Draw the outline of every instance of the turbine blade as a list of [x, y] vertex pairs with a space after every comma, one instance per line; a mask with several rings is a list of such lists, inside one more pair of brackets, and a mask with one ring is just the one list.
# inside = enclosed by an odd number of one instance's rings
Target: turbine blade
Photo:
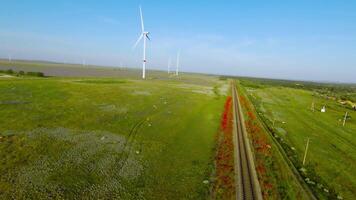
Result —
[[149, 41], [150, 40], [151, 40], [149, 36], [148, 35], [147, 33], [146, 36]]
[[142, 33], [134, 45], [133, 48], [134, 50], [136, 48], [138, 44], [141, 40], [143, 37]]
[[141, 5], [139, 8], [140, 10], [141, 24], [142, 32], [144, 32], [144, 23], [142, 11]]

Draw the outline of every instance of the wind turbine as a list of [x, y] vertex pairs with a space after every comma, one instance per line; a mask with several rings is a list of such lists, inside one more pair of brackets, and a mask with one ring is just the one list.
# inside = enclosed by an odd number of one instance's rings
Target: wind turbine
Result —
[[167, 68], [168, 74], [170, 74], [171, 60], [171, 57], [169, 57], [168, 64], [168, 68], [167, 66], [168, 70]]
[[177, 59], [176, 72], [176, 76], [180, 75], [179, 74], [179, 68], [180, 54], [180, 49], [177, 54]]
[[146, 74], [145, 69], [146, 71], [146, 39], [150, 40], [149, 36], [149, 32], [145, 31], [143, 17], [142, 13], [142, 9], [140, 5], [139, 10], [140, 10], [141, 26], [142, 31], [139, 37], [134, 46], [135, 49], [136, 47], [141, 40], [143, 39], [143, 67], [142, 78], [145, 79]]
[[11, 55], [8, 55], [8, 60], [11, 64], [12, 60], [12, 59]]

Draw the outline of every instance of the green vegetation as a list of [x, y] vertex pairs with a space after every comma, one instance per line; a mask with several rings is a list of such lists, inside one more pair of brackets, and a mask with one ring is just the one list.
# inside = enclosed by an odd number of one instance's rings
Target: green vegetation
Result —
[[[356, 110], [356, 84], [344, 84], [338, 83], [340, 84], [310, 82], [298, 81], [278, 80], [270, 79], [244, 78], [241, 79], [246, 81], [244, 81], [245, 86], [249, 87], [253, 87], [261, 88], [266, 86], [270, 86], [281, 87], [281, 86], [286, 87], [298, 89], [303, 89], [311, 91], [316, 95], [333, 100], [337, 101], [343, 104], [347, 108]], [[349, 101], [349, 105], [344, 101]]]
[[312, 194], [308, 190], [308, 188], [299, 181], [291, 165], [284, 157], [285, 155], [280, 150], [277, 143], [274, 142], [273, 138], [269, 136], [268, 132], [256, 116], [255, 110], [247, 97], [247, 90], [239, 84], [237, 84], [239, 92], [239, 97], [245, 120], [245, 126], [253, 148], [255, 160], [256, 169], [262, 192], [263, 198], [272, 200], [277, 199], [297, 199], [295, 200], [304, 199], [302, 200], [311, 199]]
[[112, 78], [57, 78], [35, 79], [28, 77], [0, 78], [0, 199], [119, 199], [207, 199], [212, 182], [211, 176], [213, 168], [215, 137], [218, 130], [225, 98], [224, 94], [226, 82], [214, 77], [206, 77], [195, 75], [186, 75], [179, 80], [140, 80]]
[[[29, 76], [44, 77], [44, 73], [40, 72], [28, 72], [25, 74]], [[21, 71], [20, 70], [19, 75], [24, 74], [24, 73], [25, 72]]]
[[7, 69], [9, 70], [0, 70], [0, 77], [2, 73], [3, 74], [11, 75], [19, 77], [20, 76], [28, 76], [39, 77], [43, 77], [45, 76], [44, 73], [40, 72], [25, 72], [21, 70], [22, 71], [16, 72], [11, 69]]
[[[284, 150], [290, 160], [291, 160], [313, 192], [319, 199], [334, 199], [339, 198], [352, 199], [356, 191], [356, 176], [354, 172], [356, 164], [356, 151], [355, 147], [356, 143], [353, 133], [356, 133], [356, 122], [354, 117], [355, 113], [350, 107], [345, 107], [329, 94], [337, 94], [341, 96], [345, 95], [354, 96], [354, 86], [344, 86], [336, 85], [317, 88], [314, 83], [310, 84], [306, 83], [301, 84], [282, 81], [242, 79], [241, 84], [244, 88], [250, 99], [253, 103], [260, 118], [264, 123]], [[310, 138], [310, 144], [305, 166], [301, 166], [307, 138]], [[342, 125], [342, 120], [346, 110], [350, 115], [344, 128]], [[326, 104], [326, 113], [321, 113], [319, 109]], [[314, 101], [315, 107], [315, 112], [311, 111], [311, 106]], [[325, 95], [320, 91], [332, 91]]]
[[[220, 129], [221, 116], [228, 91], [228, 77], [218, 77], [195, 74], [185, 74], [179, 77], [168, 77], [166, 73], [149, 70], [149, 80], [141, 81], [139, 70], [76, 66], [50, 63], [16, 61], [11, 63], [0, 61], [0, 172], [0, 199], [113, 199], [203, 199], [207, 199], [217, 178], [214, 163], [217, 147], [216, 136]], [[319, 199], [352, 198], [356, 192], [355, 161], [355, 140], [352, 135], [356, 130], [355, 112], [352, 106], [355, 102], [356, 85], [338, 84], [323, 84], [277, 80], [241, 78], [238, 87], [244, 101], [243, 106], [246, 124], [254, 148], [256, 163], [265, 199], [308, 199], [307, 185]], [[307, 137], [311, 139], [306, 165], [301, 165]], [[349, 114], [345, 127], [342, 126], [342, 118], [347, 110]], [[327, 113], [318, 112], [325, 104]], [[315, 113], [310, 110], [313, 101], [316, 109]]]

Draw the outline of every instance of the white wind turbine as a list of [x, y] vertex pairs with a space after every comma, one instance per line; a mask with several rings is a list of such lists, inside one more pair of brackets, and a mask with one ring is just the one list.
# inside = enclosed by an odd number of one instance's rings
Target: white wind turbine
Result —
[[136, 47], [143, 37], [143, 68], [142, 77], [144, 80], [146, 75], [145, 69], [146, 71], [146, 39], [147, 39], [151, 40], [150, 39], [148, 35], [149, 35], [149, 32], [145, 31], [144, 27], [144, 23], [143, 18], [141, 6], [139, 7], [140, 11], [141, 23], [142, 32], [134, 46], [135, 49]]
[[171, 57], [169, 57], [168, 64], [168, 68], [167, 66], [168, 70], [167, 68], [168, 74], [170, 74], [171, 62]]
[[176, 72], [176, 76], [180, 75], [179, 74], [179, 66], [180, 62], [179, 64], [180, 60], [180, 49], [177, 54], [177, 59]]

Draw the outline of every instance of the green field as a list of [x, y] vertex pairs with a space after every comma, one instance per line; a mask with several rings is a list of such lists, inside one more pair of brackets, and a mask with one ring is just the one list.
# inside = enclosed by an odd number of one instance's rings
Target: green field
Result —
[[[0, 199], [211, 199], [210, 191], [215, 181], [214, 172], [215, 149], [217, 144], [216, 137], [219, 132], [220, 120], [229, 86], [229, 80], [221, 77], [207, 75], [183, 73], [179, 78], [160, 71], [148, 71], [149, 79], [144, 81], [140, 79], [140, 69], [111, 68], [94, 66], [65, 65], [54, 63], [15, 61], [11, 63], [0, 60]], [[270, 150], [265, 154], [254, 150], [257, 163], [264, 167], [258, 170], [266, 199], [309, 199], [309, 194], [305, 188], [308, 184], [318, 198], [325, 199], [334, 191], [345, 199], [352, 199], [356, 191], [355, 173], [356, 159], [355, 139], [352, 134], [356, 132], [355, 112], [346, 101], [354, 103], [353, 98], [356, 92], [355, 85], [338, 85], [283, 81], [240, 78], [238, 85], [242, 95], [247, 97], [256, 109], [243, 108], [247, 120], [249, 111], [256, 111], [259, 117], [255, 125], [261, 126], [258, 138], [267, 143]], [[311, 140], [305, 168], [308, 172], [299, 172], [290, 166], [292, 162], [300, 170], [307, 137]], [[341, 119], [347, 110], [350, 116], [343, 128]], [[301, 183], [298, 173], [302, 173], [311, 179]], [[321, 113], [319, 109], [326, 104], [327, 113]], [[316, 112], [311, 112], [311, 102], [315, 102]], [[46, 77], [38, 77], [34, 72], [43, 72]], [[11, 68], [14, 72], [5, 71]]]
[[215, 141], [214, 137], [218, 130], [227, 88], [226, 81], [220, 81], [215, 77], [196, 75], [184, 75], [179, 79], [169, 79], [164, 81], [159, 78], [144, 81], [140, 80], [116, 78], [62, 78], [0, 77], [0, 199], [108, 199], [112, 198], [127, 199], [203, 199], [208, 197], [212, 179]]
[[[300, 161], [302, 160], [306, 144], [307, 138], [310, 138], [310, 144], [306, 164], [314, 168], [316, 174], [320, 175], [322, 183], [326, 183], [345, 199], [353, 199], [356, 193], [356, 141], [355, 137], [356, 129], [356, 118], [355, 111], [326, 96], [321, 95], [314, 91], [309, 89], [286, 87], [276, 84], [271, 84], [267, 82], [262, 84], [255, 81], [243, 80], [242, 84], [246, 90], [256, 107], [257, 111], [262, 118], [266, 119], [267, 125], [272, 126], [274, 120], [274, 129], [277, 130], [277, 135], [286, 141], [297, 154]], [[345, 127], [342, 126], [342, 118], [347, 110], [350, 115]], [[314, 100], [316, 111], [311, 112], [311, 105]], [[326, 113], [321, 113], [320, 110], [326, 104]], [[314, 180], [312, 184], [318, 184], [318, 181]]]
[[[272, 200], [277, 199], [294, 199], [298, 200], [301, 199], [305, 200], [309, 199], [313, 199], [313, 194], [308, 190], [308, 186], [302, 182], [298, 176], [295, 175], [299, 172], [293, 168], [292, 164], [285, 158], [285, 154], [278, 147], [278, 143], [274, 142], [273, 137], [272, 138], [260, 120], [251, 118], [251, 111], [256, 117], [257, 113], [253, 106], [252, 102], [248, 100], [247, 90], [238, 83], [237, 87], [239, 91], [240, 99], [246, 99], [245, 103], [242, 103], [241, 107], [244, 115], [245, 123], [251, 144], [254, 153], [256, 166], [260, 184], [262, 190], [263, 198]], [[247, 124], [254, 124], [254, 131], [252, 132], [251, 126]]]

